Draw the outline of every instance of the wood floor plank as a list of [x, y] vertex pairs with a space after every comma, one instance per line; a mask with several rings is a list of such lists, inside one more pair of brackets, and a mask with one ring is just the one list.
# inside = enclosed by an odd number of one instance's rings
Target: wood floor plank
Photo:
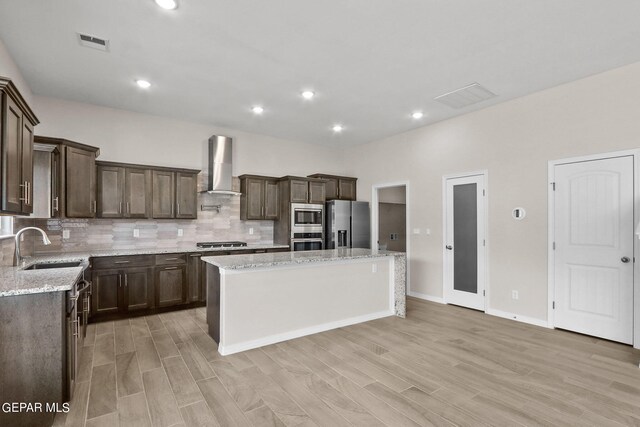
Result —
[[437, 414], [441, 417], [448, 420], [452, 423], [461, 427], [489, 426], [490, 424], [482, 420], [471, 413], [452, 406], [445, 401], [438, 399], [427, 393], [415, 387], [412, 387], [400, 393], [405, 397], [412, 400], [423, 407]]
[[164, 321], [165, 326], [169, 333], [175, 344], [183, 343], [189, 341], [190, 339], [188, 335], [180, 325], [179, 325], [177, 321], [173, 320]]
[[[230, 363], [225, 361], [215, 361], [211, 364], [214, 371], [240, 409], [246, 412], [253, 410], [264, 405], [263, 401], [247, 379], [243, 371], [240, 371]], [[246, 375], [256, 375], [256, 372], [251, 372]], [[252, 369], [256, 370], [259, 368], [253, 367]]]
[[151, 316], [146, 316], [145, 319], [149, 328], [151, 332], [159, 330], [166, 330], [164, 324], [158, 315], [149, 315]]
[[133, 338], [146, 337], [151, 336], [150, 330], [144, 317], [139, 317], [130, 319], [130, 325]]
[[197, 381], [215, 376], [214, 372], [205, 358], [195, 344], [190, 340], [177, 344], [181, 356], [195, 381]]
[[100, 365], [93, 368], [87, 413], [87, 420], [117, 411], [116, 380], [116, 372], [115, 363], [108, 364]]
[[142, 379], [136, 353], [135, 351], [116, 356], [116, 371], [117, 391], [118, 397], [124, 397], [132, 394], [136, 394], [143, 391]]
[[159, 357], [153, 340], [151, 336], [136, 338], [134, 340], [139, 366], [142, 373], [143, 372], [161, 367], [161, 362]]
[[83, 426], [86, 418], [91, 383], [88, 381], [83, 382], [79, 382], [75, 384], [74, 396], [70, 404], [70, 409], [65, 418], [65, 426], [70, 427]]
[[131, 328], [130, 324], [127, 323], [126, 325], [120, 324], [114, 328], [115, 332], [115, 354], [117, 355], [131, 352], [135, 350]]
[[158, 368], [143, 372], [142, 375], [145, 393], [153, 427], [168, 427], [183, 422], [167, 377], [163, 368]]
[[200, 351], [208, 362], [218, 360], [222, 357], [218, 352], [217, 345], [210, 336], [200, 330], [199, 332], [193, 333], [190, 334], [190, 338]]
[[96, 335], [110, 334], [114, 333], [114, 322], [110, 321], [106, 321], [108, 322], [101, 322], [96, 324]]
[[169, 357], [179, 356], [179, 352], [177, 347], [170, 335], [166, 329], [162, 329], [160, 330], [155, 330], [151, 332], [159, 357], [162, 359]]
[[252, 410], [246, 414], [247, 418], [249, 419], [253, 426], [258, 427], [285, 427], [285, 424], [266, 406], [262, 406]]
[[235, 402], [227, 392], [218, 378], [211, 378], [202, 380], [197, 382], [198, 386], [214, 416], [216, 420], [221, 426], [230, 427], [236, 426], [243, 427], [249, 424], [244, 414], [236, 404]]
[[93, 364], [94, 346], [85, 346], [79, 349], [78, 372], [77, 373], [76, 382], [90, 381]]
[[95, 418], [86, 421], [85, 427], [119, 427], [119, 423], [117, 411], [112, 413]]
[[115, 350], [114, 333], [107, 333], [105, 334], [97, 335], [96, 337], [93, 355], [93, 366], [96, 366], [115, 362]]
[[151, 427], [151, 422], [145, 393], [138, 393], [138, 394], [126, 396], [118, 399], [118, 418], [120, 427]]
[[195, 381], [191, 375], [181, 356], [164, 358], [162, 361], [173, 392], [177, 403], [180, 407], [204, 400], [200, 392]]
[[199, 427], [202, 426], [219, 427], [220, 425], [216, 420], [207, 404], [203, 400], [180, 408], [182, 416], [186, 425], [189, 426], [195, 426]]

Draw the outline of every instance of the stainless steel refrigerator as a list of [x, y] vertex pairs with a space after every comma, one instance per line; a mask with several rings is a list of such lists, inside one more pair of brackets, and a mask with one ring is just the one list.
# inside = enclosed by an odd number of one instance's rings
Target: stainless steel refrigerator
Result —
[[370, 211], [368, 202], [335, 200], [326, 202], [325, 217], [325, 249], [348, 248], [370, 248]]

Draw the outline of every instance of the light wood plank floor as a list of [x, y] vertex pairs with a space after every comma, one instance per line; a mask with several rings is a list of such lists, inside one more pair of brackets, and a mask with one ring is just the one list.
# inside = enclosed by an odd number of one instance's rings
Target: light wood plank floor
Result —
[[322, 333], [222, 358], [206, 331], [204, 308], [128, 320], [91, 325], [81, 360], [80, 376], [70, 413], [57, 417], [54, 426], [343, 426], [414, 426], [418, 425], [459, 426], [577, 426], [640, 426], [640, 353], [627, 346], [563, 331], [544, 329], [456, 307], [409, 299], [407, 319], [387, 318]]

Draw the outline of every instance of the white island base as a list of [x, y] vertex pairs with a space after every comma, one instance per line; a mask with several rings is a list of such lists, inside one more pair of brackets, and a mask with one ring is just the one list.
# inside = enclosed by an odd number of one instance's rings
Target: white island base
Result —
[[[404, 271], [404, 254], [392, 253], [377, 256], [368, 249], [368, 256], [356, 258], [341, 256], [326, 261], [326, 253], [336, 251], [313, 251], [317, 253], [324, 253], [320, 260], [312, 260], [307, 253], [303, 261], [295, 260], [297, 253], [245, 255], [202, 258], [207, 263], [207, 285], [208, 289], [207, 316], [210, 334], [218, 343], [219, 354], [226, 355], [344, 326], [402, 313], [397, 313], [397, 295], [396, 288], [400, 278], [402, 283], [402, 307], [404, 311], [404, 273], [396, 277], [396, 263], [401, 262]], [[231, 259], [244, 257], [248, 263], [242, 264]], [[287, 262], [273, 262], [273, 258], [286, 261], [287, 256], [292, 258]]]

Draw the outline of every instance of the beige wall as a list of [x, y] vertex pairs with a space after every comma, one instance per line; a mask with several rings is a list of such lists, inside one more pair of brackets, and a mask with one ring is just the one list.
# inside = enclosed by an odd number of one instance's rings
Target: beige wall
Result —
[[24, 79], [21, 73], [1, 39], [0, 40], [0, 76], [10, 78], [27, 102], [33, 109], [33, 95], [28, 85]]
[[[372, 184], [410, 180], [410, 230], [420, 228], [422, 234], [411, 236], [410, 259], [411, 291], [442, 298], [442, 176], [486, 169], [488, 173], [488, 204], [489, 308], [543, 320], [547, 318], [547, 165], [550, 160], [640, 147], [640, 63], [637, 63], [419, 129], [347, 150], [347, 159], [353, 167], [347, 172], [358, 178], [358, 194], [365, 199], [370, 199]], [[511, 210], [515, 207], [525, 207], [528, 216], [521, 222], [511, 219]], [[511, 300], [511, 290], [519, 290], [519, 300]], [[431, 235], [425, 235], [425, 228], [431, 228]]]
[[403, 184], [403, 186], [386, 187], [378, 189], [378, 201], [381, 203], [387, 203], [406, 204], [406, 188]]
[[[379, 202], [378, 207], [378, 240], [381, 248], [386, 247], [387, 250], [405, 252], [406, 250], [406, 205], [401, 203], [387, 203]], [[393, 232], [399, 235], [397, 240], [391, 240], [390, 236]]]

